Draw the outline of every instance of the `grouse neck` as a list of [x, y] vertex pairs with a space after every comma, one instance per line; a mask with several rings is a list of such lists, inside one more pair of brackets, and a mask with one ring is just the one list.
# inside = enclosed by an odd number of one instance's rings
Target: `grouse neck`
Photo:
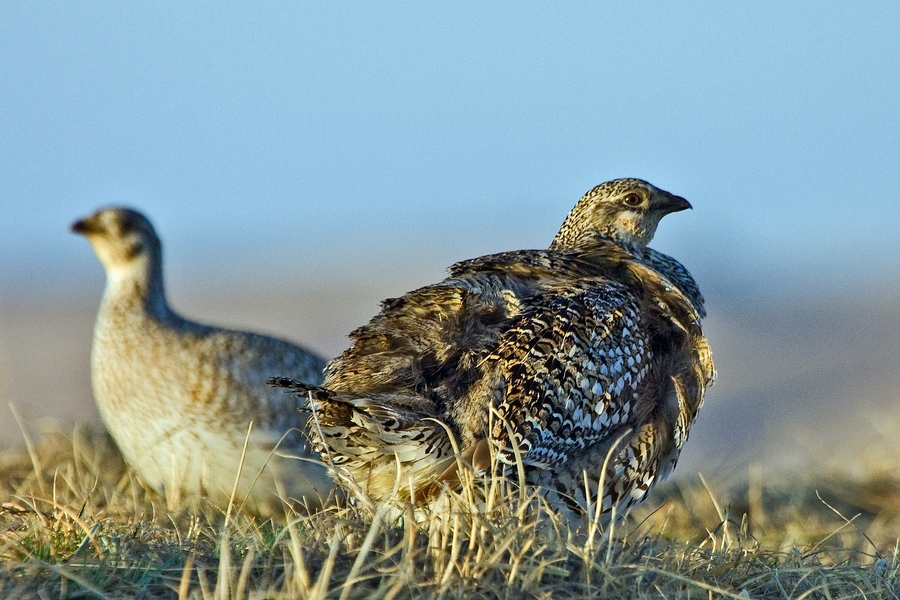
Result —
[[161, 261], [145, 258], [137, 260], [125, 267], [114, 268], [107, 271], [107, 283], [104, 295], [103, 304], [109, 307], [113, 305], [121, 306], [126, 305], [138, 310], [159, 321], [169, 321], [175, 317], [168, 305], [163, 284]]
[[625, 240], [605, 232], [586, 232], [575, 238], [557, 237], [550, 246], [550, 250], [579, 252], [595, 250], [611, 244], [621, 248], [634, 257], [639, 259], [643, 257], [647, 248], [645, 244], [632, 240]]

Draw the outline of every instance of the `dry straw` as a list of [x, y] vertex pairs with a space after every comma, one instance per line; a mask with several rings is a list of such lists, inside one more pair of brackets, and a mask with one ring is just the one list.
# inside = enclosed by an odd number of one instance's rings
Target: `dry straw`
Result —
[[[72, 597], [124, 598], [438, 598], [900, 598], [898, 481], [847, 479], [834, 474], [819, 478], [765, 479], [759, 472], [734, 486], [687, 477], [654, 493], [650, 502], [617, 525], [614, 532], [604, 531], [594, 511], [579, 528], [562, 523], [534, 490], [515, 482], [464, 472], [459, 490], [445, 491], [430, 513], [406, 504], [340, 505], [312, 515], [286, 510], [284, 522], [258, 521], [241, 511], [238, 497], [229, 508], [200, 502], [173, 512], [129, 473], [107, 435], [82, 427], [70, 434], [46, 433], [22, 451], [0, 452], [0, 598]], [[893, 486], [894, 504], [879, 501]]]

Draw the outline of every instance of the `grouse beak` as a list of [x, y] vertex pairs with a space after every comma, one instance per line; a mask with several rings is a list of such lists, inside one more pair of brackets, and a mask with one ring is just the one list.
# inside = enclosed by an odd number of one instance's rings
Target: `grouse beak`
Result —
[[692, 209], [692, 205], [685, 199], [679, 196], [674, 195], [667, 192], [662, 191], [657, 196], [654, 203], [656, 210], [660, 211], [663, 215], [688, 209]]
[[92, 216], [84, 219], [80, 219], [71, 224], [70, 230], [74, 233], [86, 236], [99, 232], [96, 221]]

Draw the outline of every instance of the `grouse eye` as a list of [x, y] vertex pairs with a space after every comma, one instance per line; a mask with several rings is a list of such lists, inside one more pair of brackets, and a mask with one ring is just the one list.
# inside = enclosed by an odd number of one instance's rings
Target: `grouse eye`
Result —
[[136, 229], [136, 225], [134, 221], [129, 218], [125, 218], [120, 224], [120, 229], [121, 233], [126, 234], [131, 232]]
[[642, 199], [640, 195], [636, 193], [630, 193], [625, 196], [623, 200], [626, 205], [634, 207], [640, 205], [642, 201]]

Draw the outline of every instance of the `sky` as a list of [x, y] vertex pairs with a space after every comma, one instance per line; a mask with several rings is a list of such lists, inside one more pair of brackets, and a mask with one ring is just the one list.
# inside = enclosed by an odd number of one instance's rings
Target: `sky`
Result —
[[[900, 163], [900, 6], [895, 2], [839, 3], [759, 2], [491, 2], [113, 2], [57, 3], [0, 1], [0, 396], [25, 404], [24, 416], [64, 412], [58, 381], [76, 382], [79, 415], [92, 406], [88, 375], [89, 330], [103, 284], [103, 272], [85, 241], [69, 233], [69, 224], [105, 205], [127, 205], [147, 213], [163, 240], [167, 283], [176, 308], [199, 320], [264, 328], [334, 355], [346, 345], [346, 334], [376, 312], [378, 300], [439, 280], [453, 262], [497, 251], [546, 247], [577, 198], [596, 184], [618, 177], [639, 177], [690, 200], [695, 209], [665, 217], [652, 246], [676, 257], [691, 270], [708, 299], [710, 336], [721, 376], [698, 427], [736, 432], [739, 404], [748, 439], [766, 410], [757, 400], [801, 414], [820, 396], [839, 407], [849, 390], [840, 365], [862, 365], [851, 374], [872, 389], [855, 395], [877, 416], [896, 388], [889, 348], [896, 348], [893, 303], [900, 297], [900, 205], [896, 179]], [[822, 312], [842, 322], [835, 329], [802, 302], [855, 306], [882, 300], [891, 306], [860, 328], [854, 323], [871, 309]], [[788, 386], [811, 400], [794, 405], [781, 400]], [[756, 305], [787, 302], [796, 318]], [[15, 429], [1, 401], [0, 436]], [[839, 387], [818, 394], [821, 380]], [[806, 379], [798, 380], [795, 367], [802, 362]]]
[[546, 246], [577, 198], [597, 182], [634, 175], [690, 199], [696, 210], [666, 218], [655, 245], [685, 261], [707, 288], [762, 294], [781, 293], [792, 286], [824, 292], [864, 285], [900, 274], [899, 208], [895, 178], [900, 159], [900, 8], [894, 2], [822, 5], [764, 2], [611, 3], [448, 3], [444, 2], [322, 3], [24, 3], [2, 0], [0, 9], [0, 286], [8, 290], [60, 290], [86, 277], [102, 280], [90, 252], [65, 230], [70, 222], [104, 205], [124, 203], [150, 215], [166, 244], [168, 272], [182, 283], [246, 272], [259, 279], [322, 282], [421, 269], [426, 284], [454, 261], [494, 251]]

